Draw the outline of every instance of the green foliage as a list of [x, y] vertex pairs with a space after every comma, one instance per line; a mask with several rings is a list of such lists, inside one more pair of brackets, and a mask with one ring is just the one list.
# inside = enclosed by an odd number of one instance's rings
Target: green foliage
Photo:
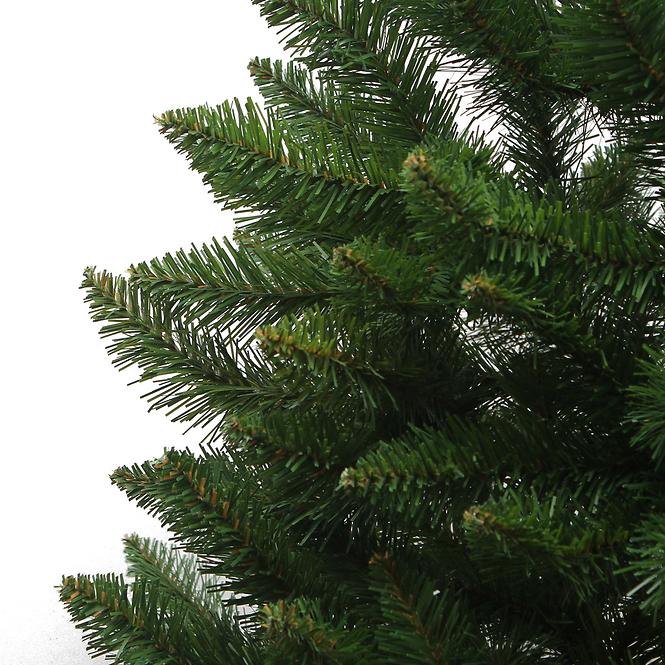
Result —
[[250, 216], [242, 228], [261, 234], [272, 234], [290, 241], [295, 231], [309, 232], [309, 237], [324, 240], [349, 238], [353, 227], [361, 222], [368, 232], [376, 228], [379, 218], [385, 225], [390, 215], [399, 216], [399, 194], [392, 189], [396, 183], [394, 175], [385, 171], [379, 161], [363, 159], [355, 142], [345, 137], [337, 140], [323, 124], [315, 135], [304, 136], [271, 112], [265, 117], [250, 99], [244, 107], [236, 100], [213, 109], [205, 107], [167, 112], [157, 119], [162, 132], [178, 149], [189, 157], [193, 168], [202, 173], [217, 201], [232, 209], [263, 212], [260, 217]]
[[586, 110], [579, 102], [580, 93], [573, 84], [560, 76], [561, 64], [556, 56], [553, 42], [558, 32], [555, 20], [558, 12], [556, 2], [513, 2], [509, 0], [401, 0], [418, 30], [429, 36], [449, 69], [461, 69], [466, 76], [462, 83], [471, 90], [474, 111], [477, 116], [497, 117], [501, 125], [506, 155], [515, 165], [514, 175], [519, 182], [531, 188], [566, 189], [562, 179], [579, 165], [590, 128]]
[[200, 249], [194, 247], [188, 252], [181, 251], [130, 268], [130, 282], [153, 300], [171, 306], [173, 315], [182, 318], [183, 324], [212, 328], [225, 332], [231, 328], [236, 342], [254, 331], [259, 323], [274, 321], [289, 313], [294, 313], [314, 304], [321, 306], [337, 294], [336, 285], [322, 269], [322, 260], [327, 255], [318, 247], [304, 252], [296, 249], [267, 251], [257, 248], [234, 247], [227, 239], [222, 246], [214, 239], [210, 246], [205, 245]]
[[405, 574], [388, 555], [375, 555], [370, 562], [372, 583], [378, 596], [382, 620], [377, 629], [377, 639], [379, 650], [386, 662], [403, 662], [417, 664], [435, 664], [448, 662], [450, 658], [463, 658], [469, 650], [470, 643], [482, 652], [480, 636], [469, 612], [445, 590], [437, 589], [436, 583], [424, 576], [416, 576], [411, 570]]
[[651, 351], [649, 360], [642, 363], [643, 376], [645, 380], [631, 388], [632, 403], [629, 415], [631, 422], [636, 424], [638, 428], [631, 441], [632, 445], [649, 451], [656, 467], [660, 469], [665, 461], [665, 384], [664, 357], [662, 353], [658, 353]]
[[654, 168], [665, 165], [665, 130], [662, 119], [665, 114], [665, 50], [662, 45], [665, 28], [665, 7], [662, 3], [643, 0], [593, 0], [582, 3], [565, 3], [559, 20], [563, 29], [558, 35], [557, 44], [566, 54], [566, 64], [571, 77], [606, 118], [610, 129], [632, 144], [633, 151]]
[[265, 662], [274, 663], [332, 663], [336, 664], [355, 663], [362, 653], [371, 659], [371, 651], [367, 648], [370, 641], [370, 631], [354, 628], [353, 631], [343, 618], [333, 625], [326, 621], [318, 603], [300, 598], [289, 602], [281, 601], [263, 606], [262, 621], [268, 637], [273, 640], [274, 649]]
[[253, 403], [257, 401], [279, 399], [271, 389], [266, 392], [255, 383], [260, 367], [247, 356], [241, 369], [236, 355], [228, 349], [221, 340], [205, 335], [205, 330], [184, 323], [172, 314], [169, 307], [150, 300], [145, 292], [121, 278], [116, 278], [105, 272], [96, 274], [91, 270], [86, 272], [83, 287], [88, 289], [87, 300], [90, 304], [94, 319], [108, 322], [101, 330], [102, 336], [113, 336], [113, 342], [107, 347], [116, 357], [114, 362], [121, 370], [134, 364], [141, 368], [141, 380], [154, 380], [156, 387], [147, 394], [152, 409], [167, 409], [170, 414], [178, 412], [177, 420], [191, 421], [195, 425], [209, 425], [228, 404], [232, 393]]
[[665, 608], [665, 521], [662, 513], [651, 516], [639, 525], [632, 540], [631, 552], [635, 557], [628, 570], [635, 574], [639, 582], [631, 591], [629, 595], [633, 596], [639, 594], [643, 598], [641, 606], [648, 613], [662, 619], [662, 613]]
[[615, 296], [626, 294], [637, 306], [654, 298], [662, 298], [665, 269], [662, 254], [664, 240], [661, 228], [640, 228], [618, 216], [594, 215], [588, 210], [565, 210], [562, 201], [553, 204], [546, 199], [536, 202], [527, 194], [518, 190], [503, 177], [497, 182], [489, 182], [483, 172], [476, 174], [471, 161], [452, 159], [448, 147], [430, 154], [422, 150], [411, 155], [405, 163], [408, 211], [412, 219], [414, 236], [421, 241], [440, 242], [462, 235], [454, 226], [464, 228], [467, 246], [480, 245], [483, 251], [482, 264], [524, 264], [538, 275], [542, 269], [555, 262], [572, 264], [570, 270], [583, 272], [585, 280], [599, 287], [609, 287]]
[[236, 618], [207, 594], [198, 575], [195, 558], [177, 554], [159, 542], [129, 536], [125, 541], [132, 582], [127, 584], [123, 578], [112, 575], [64, 577], [60, 589], [61, 599], [89, 642], [89, 649], [92, 655], [114, 654], [117, 661], [149, 665], [159, 663], [165, 665], [197, 665], [212, 662], [225, 662], [243, 664], [257, 662], [260, 652], [258, 645], [248, 640]]
[[[254, 0], [297, 60], [285, 63], [255, 57], [248, 68], [264, 101], [169, 111], [158, 118], [159, 129], [189, 160], [222, 205], [238, 212], [235, 241], [216, 241], [132, 266], [127, 277], [85, 270], [86, 299], [119, 369], [137, 366], [151, 406], [206, 432], [201, 454], [168, 449], [160, 459], [117, 469], [111, 481], [171, 531], [177, 549], [133, 535], [124, 539], [131, 582], [115, 576], [66, 577], [61, 597], [92, 651], [131, 665], [426, 663], [497, 665], [657, 663], [665, 653], [663, 553], [665, 549], [665, 343], [665, 218], [663, 212], [665, 15], [660, 0], [515, 1], [511, 0]], [[475, 117], [464, 130], [457, 94], [469, 94]], [[496, 121], [494, 144], [480, 132], [477, 119]]]
[[310, 70], [317, 71], [324, 81], [340, 86], [342, 96], [350, 102], [355, 122], [377, 136], [379, 141], [399, 142], [405, 149], [429, 136], [450, 135], [454, 130], [454, 118], [457, 107], [455, 99], [447, 90], [438, 88], [434, 79], [439, 63], [438, 58], [432, 58], [427, 45], [421, 37], [403, 29], [391, 17], [392, 3], [384, 0], [253, 0], [271, 25], [281, 28], [286, 48], [293, 51]]
[[568, 604], [571, 596], [576, 604], [586, 602], [604, 586], [615, 586], [610, 571], [618, 550], [626, 542], [626, 534], [615, 524], [599, 523], [584, 511], [579, 503], [574, 508], [562, 492], [548, 501], [524, 492], [507, 491], [497, 500], [490, 500], [482, 506], [473, 506], [464, 515], [465, 538], [474, 561], [502, 585], [511, 585], [513, 593], [529, 578], [536, 578], [530, 583], [531, 591], [539, 585], [564, 584], [559, 601], [562, 605]]

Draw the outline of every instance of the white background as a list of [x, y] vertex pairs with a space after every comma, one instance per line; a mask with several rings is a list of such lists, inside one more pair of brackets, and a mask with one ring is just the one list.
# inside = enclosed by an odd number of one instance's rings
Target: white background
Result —
[[0, 20], [1, 105], [0, 214], [2, 229], [0, 358], [2, 377], [2, 454], [0, 458], [0, 664], [5, 665], [82, 665], [92, 662], [58, 600], [55, 588], [63, 573], [123, 571], [121, 539], [125, 533], [160, 534], [159, 525], [111, 485], [107, 475], [117, 466], [157, 457], [164, 446], [196, 446], [197, 434], [181, 438], [182, 427], [170, 423], [162, 413], [148, 414], [139, 387], [128, 388], [129, 373], [118, 373], [111, 365], [78, 290], [83, 268], [92, 264], [119, 272], [137, 261], [231, 233], [230, 217], [217, 209], [198, 176], [156, 130], [152, 116], [170, 108], [219, 102], [228, 97], [255, 94], [245, 66], [253, 55], [279, 57], [277, 40], [249, 0], [199, 0], [191, 3], [166, 0], [95, 2], [77, 0], [4, 3]]

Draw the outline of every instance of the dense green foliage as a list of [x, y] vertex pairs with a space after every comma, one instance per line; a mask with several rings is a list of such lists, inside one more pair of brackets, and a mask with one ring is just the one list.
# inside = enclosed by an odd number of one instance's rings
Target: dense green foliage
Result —
[[[288, 64], [255, 58], [249, 68], [264, 101], [169, 111], [157, 119], [161, 131], [189, 160], [224, 207], [238, 211], [235, 244], [225, 240], [132, 266], [126, 278], [87, 269], [84, 282], [88, 301], [120, 369], [134, 364], [151, 383], [150, 406], [206, 431], [200, 454], [168, 449], [161, 458], [114, 471], [111, 481], [170, 529], [178, 549], [132, 536], [125, 540], [130, 582], [114, 575], [66, 577], [60, 590], [63, 601], [95, 653], [109, 653], [128, 665], [195, 665], [284, 663], [645, 665], [665, 660], [665, 196], [665, 3], [659, 0], [254, 0], [296, 59]], [[478, 115], [467, 128], [459, 111], [461, 95]], [[495, 123], [489, 137], [475, 129]]]

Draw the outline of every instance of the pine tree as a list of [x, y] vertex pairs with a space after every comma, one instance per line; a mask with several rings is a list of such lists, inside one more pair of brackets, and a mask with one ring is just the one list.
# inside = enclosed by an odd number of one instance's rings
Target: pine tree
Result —
[[[117, 469], [111, 481], [172, 531], [174, 547], [130, 535], [125, 541], [129, 578], [110, 575], [64, 577], [60, 596], [93, 651], [132, 665], [194, 665], [286, 663], [615, 664], [659, 663], [665, 659], [665, 132], [665, 2], [651, 0], [254, 0], [271, 26], [279, 29], [293, 62], [254, 59], [248, 68], [264, 100], [170, 111], [156, 118], [161, 132], [191, 163], [223, 207], [238, 212], [235, 242], [223, 240], [132, 266], [125, 278], [86, 269], [83, 287], [118, 367], [139, 366], [151, 407], [206, 432], [199, 453], [170, 449], [156, 460]], [[477, 115], [467, 127], [460, 112], [461, 100]]]

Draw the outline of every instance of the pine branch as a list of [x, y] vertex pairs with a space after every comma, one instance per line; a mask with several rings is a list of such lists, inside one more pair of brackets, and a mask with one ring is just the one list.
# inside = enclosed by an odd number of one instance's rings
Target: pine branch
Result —
[[582, 164], [581, 172], [575, 180], [572, 187], [572, 205], [580, 209], [587, 209], [597, 214], [608, 213], [620, 210], [623, 215], [632, 219], [634, 224], [639, 224], [641, 228], [650, 225], [654, 217], [654, 203], [649, 200], [648, 177], [644, 170], [638, 164], [636, 158], [623, 147], [616, 145], [603, 148], [597, 147], [590, 158]]
[[554, 2], [514, 2], [510, 0], [403, 0], [399, 3], [403, 8], [399, 15], [405, 14], [409, 21], [408, 30], [418, 36], [427, 35], [447, 71], [463, 71], [462, 84], [470, 89], [475, 120], [487, 115], [498, 117], [493, 127], [501, 126], [506, 157], [515, 164], [514, 175], [529, 188], [565, 190], [564, 181], [579, 163], [590, 133], [581, 121], [578, 105], [582, 92], [562, 78], [561, 65], [553, 55], [552, 40], [557, 30], [552, 23], [559, 10]]
[[[296, 599], [290, 602], [281, 601], [265, 605], [262, 609], [262, 622], [266, 635], [276, 646], [282, 658], [286, 658], [294, 652], [301, 652], [303, 646], [319, 662], [340, 665], [346, 663], [357, 663], [360, 657], [365, 663], [372, 659], [372, 654], [363, 643], [368, 641], [369, 633], [360, 627], [341, 626], [335, 627], [324, 619], [319, 605], [307, 599]], [[279, 656], [272, 662], [279, 662]]]
[[268, 410], [286, 396], [280, 387], [272, 384], [266, 370], [248, 353], [234, 356], [219, 339], [203, 331], [186, 326], [170, 312], [168, 306], [153, 301], [136, 286], [105, 272], [96, 273], [91, 269], [86, 272], [82, 287], [88, 290], [86, 301], [90, 303], [93, 320], [106, 322], [99, 333], [104, 337], [112, 337], [114, 341], [107, 347], [110, 354], [115, 355], [113, 363], [121, 369], [134, 365], [141, 369], [140, 381], [154, 380], [158, 387], [145, 394], [153, 409], [168, 409], [168, 415], [176, 414], [173, 420], [191, 423], [191, 427], [218, 424], [222, 414], [231, 407], [238, 411], [255, 409], [262, 404]]
[[221, 594], [212, 594], [207, 591], [204, 581], [198, 570], [200, 563], [196, 558], [180, 552], [161, 542], [136, 536], [130, 536], [123, 539], [129, 574], [135, 578], [134, 589], [156, 588], [162, 593], [167, 613], [185, 625], [191, 626], [188, 630], [192, 637], [193, 648], [203, 662], [215, 661], [226, 662], [240, 659], [244, 662], [255, 662], [259, 660], [258, 645], [249, 643], [247, 634], [239, 627], [242, 616], [232, 613], [228, 607], [222, 604]]
[[[361, 340], [366, 340], [371, 331], [354, 321], [341, 322], [320, 312], [310, 311], [299, 319], [289, 318], [283, 319], [278, 325], [259, 328], [256, 333], [261, 349], [274, 363], [278, 358], [287, 360], [287, 364], [277, 361], [277, 367], [298, 371], [301, 367], [305, 374], [316, 377], [316, 390], [322, 390], [332, 398], [337, 391], [345, 401], [351, 390], [362, 402], [363, 408], [374, 411], [387, 401], [392, 402], [390, 393], [383, 381], [381, 370], [373, 366], [371, 356], [363, 357], [365, 348]], [[363, 356], [354, 356], [354, 352], [361, 352]]]
[[[458, 418], [450, 417], [442, 429], [412, 427], [408, 433], [396, 440], [380, 443], [343, 472], [340, 481], [340, 489], [357, 489], [364, 493], [383, 490], [395, 493], [402, 485], [414, 485], [422, 486], [432, 483], [460, 480], [474, 476], [484, 481], [494, 476], [498, 478], [515, 470], [518, 465], [524, 465], [524, 450], [533, 450], [531, 441], [522, 433], [521, 438], [514, 427], [500, 421], [476, 424], [464, 422]], [[532, 460], [534, 470], [546, 463], [542, 458], [547, 450], [543, 443], [543, 449]]]
[[[481, 427], [476, 430], [451, 421], [449, 431], [422, 430], [413, 428], [408, 433], [393, 441], [379, 443], [342, 472], [339, 478], [339, 489], [383, 515], [391, 516], [383, 520], [404, 531], [425, 530], [437, 531], [454, 523], [469, 504], [479, 500], [486, 482], [493, 477], [497, 483], [501, 475], [501, 466], [492, 467], [492, 459], [499, 455], [509, 458], [509, 453], [499, 445], [494, 450]], [[485, 457], [478, 456], [474, 444], [484, 447]], [[512, 466], [509, 460], [505, 466]]]
[[649, 357], [641, 363], [640, 381], [629, 388], [630, 402], [629, 412], [627, 420], [629, 424], [636, 428], [631, 439], [631, 445], [637, 448], [649, 452], [656, 468], [661, 469], [665, 460], [665, 357], [661, 351], [649, 350]]
[[[261, 533], [261, 527], [253, 528], [261, 519], [261, 515], [251, 511], [260, 499], [256, 496], [253, 502], [248, 492], [242, 492], [240, 471], [219, 459], [198, 460], [189, 453], [167, 451], [161, 460], [117, 469], [111, 476], [112, 482], [117, 485], [143, 508], [159, 516], [162, 523], [174, 532], [178, 541], [184, 544], [188, 550], [198, 556], [203, 565], [202, 572], [219, 575], [227, 579], [218, 589], [237, 593], [247, 593], [246, 603], [250, 604], [255, 600], [248, 591], [234, 588], [234, 581], [250, 589], [262, 575], [270, 575], [270, 552], [256, 543], [254, 537]], [[274, 598], [280, 598], [280, 592], [289, 591], [282, 576], [288, 572], [280, 569], [281, 574], [273, 575]]]
[[371, 114], [362, 98], [358, 100], [353, 94], [353, 86], [349, 91], [337, 81], [318, 77], [310, 70], [295, 63], [254, 58], [249, 65], [250, 72], [269, 109], [274, 110], [288, 125], [304, 136], [311, 134], [314, 139], [321, 134], [321, 125], [325, 126], [338, 141], [354, 145], [354, 151], [361, 159], [370, 163], [381, 164], [387, 176], [386, 180], [393, 182], [400, 170], [404, 155], [403, 147], [376, 129], [378, 116]]
[[[432, 240], [438, 231], [441, 236], [448, 230], [463, 227], [466, 232], [463, 237], [482, 252], [482, 263], [497, 261], [503, 263], [528, 266], [536, 276], [551, 261], [567, 260], [577, 276], [577, 283], [592, 284], [607, 288], [617, 296], [630, 297], [637, 311], [643, 311], [649, 302], [659, 298], [665, 293], [665, 258], [663, 254], [664, 240], [661, 232], [653, 228], [637, 229], [619, 218], [593, 217], [589, 212], [564, 210], [561, 202], [553, 205], [544, 200], [536, 204], [505, 182], [499, 186], [487, 182], [468, 168], [420, 151], [411, 155], [404, 164], [409, 211], [418, 224], [412, 234], [421, 241]], [[567, 276], [574, 283], [573, 273]], [[419, 228], [428, 229], [425, 235]]]
[[355, 143], [367, 160], [380, 161], [386, 171], [393, 174], [398, 174], [404, 151], [371, 131], [373, 121], [362, 122], [363, 112], [354, 102], [353, 96], [345, 92], [344, 88], [333, 80], [323, 80], [308, 69], [295, 63], [255, 58], [249, 63], [250, 72], [265, 101], [268, 108], [273, 110], [291, 127], [298, 130], [302, 135], [318, 135], [323, 124], [334, 136]]
[[[297, 419], [289, 414], [289, 418], [276, 418], [274, 413], [271, 418], [233, 418], [226, 425], [224, 436], [226, 446], [239, 449], [254, 462], [274, 465], [276, 461], [286, 458], [292, 464], [299, 460], [298, 468], [302, 469], [303, 457], [312, 468], [319, 471], [333, 466], [331, 456], [334, 460], [335, 452], [328, 449], [326, 440], [311, 437], [311, 432], [317, 430], [322, 420], [318, 417], [311, 417], [307, 414], [299, 414]], [[329, 423], [324, 419], [323, 424]]]
[[[436, 428], [412, 427], [397, 439], [377, 443], [340, 473], [338, 488], [364, 504], [370, 504], [396, 528], [404, 530], [455, 531], [464, 511], [480, 497], [501, 489], [505, 483], [517, 478], [524, 485], [540, 478], [546, 487], [562, 492], [567, 482], [569, 487], [580, 487], [585, 473], [594, 470], [600, 483], [599, 463], [601, 459], [606, 467], [601, 478], [616, 478], [618, 462], [612, 460], [605, 440], [593, 441], [573, 431], [552, 433], [551, 427], [536, 421], [532, 413], [519, 414], [514, 408], [504, 419], [497, 415], [477, 423], [452, 416]], [[567, 443], [563, 445], [559, 442], [564, 436]]]
[[452, 276], [446, 268], [433, 265], [429, 256], [414, 254], [408, 246], [398, 247], [393, 246], [382, 239], [370, 240], [361, 237], [346, 245], [335, 248], [333, 255], [334, 270], [346, 288], [340, 288], [335, 298], [335, 305], [353, 310], [375, 306], [377, 310], [400, 312], [423, 316], [428, 314], [441, 316], [449, 306], [458, 304], [459, 300], [452, 284]]
[[187, 607], [194, 613], [204, 617], [211, 622], [218, 619], [227, 612], [218, 601], [220, 595], [207, 593], [204, 580], [198, 571], [199, 564], [195, 557], [179, 552], [162, 542], [133, 534], [123, 538], [124, 552], [128, 567], [127, 571], [129, 576], [147, 581], [151, 584], [158, 585], [167, 596], [172, 596], [175, 601]]
[[[566, 299], [563, 293], [558, 294], [557, 303], [544, 303], [538, 296], [549, 297], [547, 290], [541, 288], [542, 278], [532, 278], [528, 282], [520, 275], [492, 275], [483, 272], [467, 276], [460, 289], [466, 297], [465, 308], [467, 315], [466, 324], [476, 327], [488, 325], [488, 339], [509, 334], [514, 345], [553, 345], [588, 371], [594, 373], [619, 390], [619, 381], [608, 359], [607, 349], [602, 335], [598, 335], [598, 326], [593, 333], [585, 324], [585, 319], [579, 315], [578, 300], [573, 294]], [[497, 321], [508, 325], [508, 331], [497, 331]], [[616, 309], [612, 308], [610, 315], [616, 317]], [[558, 311], [550, 311], [548, 307], [556, 306]]]
[[[620, 580], [613, 580], [609, 572], [618, 563], [618, 558], [628, 539], [628, 533], [620, 523], [611, 523], [595, 517], [592, 510], [586, 511], [579, 503], [579, 515], [571, 513], [574, 502], [567, 500], [566, 494], [546, 493], [542, 499], [534, 494], [508, 490], [497, 500], [492, 500], [481, 506], [472, 506], [465, 514], [466, 543], [471, 559], [483, 568], [483, 574], [502, 580], [501, 584], [518, 584], [531, 576], [537, 576], [541, 584], [566, 584], [568, 589], [561, 601], [575, 605], [618, 585]], [[501, 569], [500, 576], [494, 575]]]
[[277, 111], [282, 118], [292, 126], [305, 130], [318, 127], [323, 123], [337, 134], [352, 133], [358, 141], [370, 143], [369, 137], [358, 128], [349, 104], [341, 97], [332, 83], [317, 80], [311, 71], [294, 63], [255, 58], [249, 63], [249, 70], [268, 107]]
[[[157, 119], [161, 131], [179, 152], [186, 153], [194, 169], [204, 174], [204, 181], [210, 186], [218, 201], [230, 208], [262, 212], [261, 216], [247, 218], [245, 227], [266, 234], [289, 234], [294, 238], [301, 232], [316, 232], [324, 239], [328, 233], [341, 240], [349, 238], [358, 227], [369, 233], [379, 222], [383, 230], [401, 219], [400, 193], [393, 191], [394, 177], [376, 160], [367, 160], [352, 141], [337, 139], [322, 126], [316, 135], [303, 136], [269, 111], [266, 120], [250, 99], [243, 110], [237, 99], [233, 107], [228, 102], [213, 109], [202, 107], [167, 112]], [[295, 227], [284, 226], [284, 215]]]
[[665, 9], [661, 3], [641, 0], [589, 0], [583, 3], [569, 3], [563, 7], [560, 22], [562, 29], [557, 40], [558, 48], [566, 54], [566, 64], [573, 79], [585, 88], [590, 99], [605, 116], [607, 128], [626, 141], [636, 158], [651, 170], [655, 183], [659, 184], [665, 157], [665, 49], [662, 44], [662, 36], [665, 31]]
[[563, 6], [559, 22], [566, 29], [559, 34], [558, 45], [565, 53], [574, 75], [583, 80], [593, 101], [604, 111], [615, 108], [631, 116], [634, 112], [665, 114], [665, 49], [662, 44], [662, 35], [665, 28], [665, 10], [661, 4], [642, 0], [588, 0], [583, 3], [569, 3]]
[[[352, 459], [354, 453], [362, 444], [363, 437], [360, 426], [350, 428], [349, 423], [325, 413], [302, 413], [276, 414], [260, 419], [253, 418], [233, 419], [224, 431], [225, 446], [232, 456], [240, 455], [255, 471], [257, 484], [261, 486], [273, 511], [297, 536], [299, 544], [314, 548], [330, 541], [334, 534], [340, 545], [345, 537], [348, 514], [336, 499], [334, 488], [343, 464], [340, 458]], [[349, 430], [348, 438], [344, 436], [344, 430]]]
[[362, 0], [252, 0], [259, 4], [270, 25], [282, 28], [286, 47], [293, 50], [310, 69], [321, 69], [324, 80], [334, 81], [344, 87], [346, 97], [364, 126], [377, 136], [383, 135], [408, 147], [423, 140], [428, 135], [444, 136], [455, 134], [453, 118], [458, 104], [449, 91], [437, 89], [434, 79], [438, 65], [421, 42], [406, 34], [390, 17], [391, 3]]
[[450, 283], [450, 274], [430, 264], [428, 257], [415, 256], [406, 249], [397, 249], [380, 238], [376, 241], [362, 238], [350, 244], [333, 249], [331, 262], [328, 252], [317, 246], [304, 250], [293, 248], [268, 250], [258, 246], [232, 246], [226, 239], [222, 245], [215, 240], [210, 244], [143, 262], [129, 269], [129, 284], [147, 295], [150, 300], [166, 309], [185, 326], [200, 327], [228, 336], [237, 345], [259, 326], [273, 324], [288, 315], [297, 316], [314, 306], [323, 311], [331, 308], [358, 313], [366, 309], [369, 296], [381, 310], [422, 315], [442, 313], [447, 303], [459, 305], [459, 296]]
[[270, 502], [270, 493], [266, 497], [257, 483], [252, 470], [234, 465], [222, 458], [197, 459], [187, 452], [181, 453], [171, 450], [161, 460], [118, 469], [112, 476], [112, 481], [148, 512], [158, 515], [162, 523], [174, 532], [175, 539], [200, 558], [203, 566], [200, 572], [224, 577], [224, 582], [211, 588], [215, 591], [227, 591], [238, 596], [229, 603], [251, 605], [274, 601], [294, 595], [319, 596], [332, 603], [340, 602], [354, 585], [352, 570], [348, 565], [299, 545], [291, 532], [291, 527]]
[[[505, 88], [498, 82], [502, 80], [514, 90], [541, 89], [556, 86], [558, 82], [547, 80], [546, 65], [551, 28], [549, 12], [552, 3], [510, 3], [502, 1], [492, 3], [481, 0], [462, 2], [447, 0], [401, 0], [398, 4], [411, 22], [414, 32], [432, 38], [434, 47], [447, 53], [455, 53], [459, 61], [455, 63], [473, 73], [488, 69], [483, 78], [475, 83], [489, 89], [492, 95], [500, 94]], [[574, 88], [565, 89], [568, 93], [575, 94]]]
[[459, 659], [463, 663], [463, 654], [475, 640], [469, 616], [459, 601], [455, 601], [447, 590], [438, 589], [435, 583], [423, 575], [419, 576], [409, 572], [403, 572], [394, 560], [388, 555], [375, 555], [370, 562], [374, 589], [379, 596], [379, 603], [383, 621], [377, 626], [375, 636], [379, 652], [389, 662], [442, 665], [452, 659]]
[[[326, 409], [338, 408], [361, 414], [372, 424], [379, 418], [399, 416], [400, 422], [408, 422], [409, 418], [427, 418], [445, 403], [449, 409], [462, 408], [454, 403], [459, 396], [464, 401], [470, 368], [464, 366], [456, 330], [445, 322], [430, 336], [427, 329], [413, 328], [411, 314], [392, 314], [388, 312], [369, 322], [365, 317], [333, 310], [324, 312], [310, 310], [297, 319], [287, 318], [277, 325], [257, 330], [261, 347], [275, 366], [280, 381], [296, 386], [304, 402], [316, 403], [324, 396]], [[393, 340], [392, 346], [386, 345], [387, 340]], [[400, 412], [396, 410], [396, 404], [401, 404]]]
[[181, 318], [184, 325], [196, 324], [208, 329], [231, 329], [236, 344], [262, 324], [275, 322], [287, 314], [296, 314], [313, 305], [325, 306], [337, 292], [326, 270], [327, 256], [316, 248], [301, 251], [296, 249], [267, 251], [259, 247], [233, 247], [227, 239], [221, 244], [214, 240], [210, 246], [194, 247], [188, 252], [181, 250], [174, 255], [168, 254], [162, 259], [157, 258], [130, 269], [130, 283], [138, 288], [154, 301], [168, 304], [174, 317]]
[[620, 572], [627, 572], [635, 575], [638, 582], [629, 592], [628, 596], [639, 600], [641, 609], [653, 617], [662, 619], [662, 613], [665, 607], [665, 517], [662, 513], [656, 513], [645, 519], [637, 528], [631, 540], [629, 549], [632, 559], [627, 567]]
[[[149, 586], [144, 581], [134, 584], [131, 591], [121, 578], [111, 575], [99, 575], [91, 578], [86, 576], [65, 577], [60, 588], [60, 596], [78, 628], [82, 629], [92, 657], [113, 653], [119, 662], [132, 665], [141, 663], [159, 665], [205, 665], [206, 661], [193, 649], [193, 636], [189, 635], [181, 620], [166, 613], [164, 600], [158, 588]], [[235, 663], [250, 663], [237, 657]]]

